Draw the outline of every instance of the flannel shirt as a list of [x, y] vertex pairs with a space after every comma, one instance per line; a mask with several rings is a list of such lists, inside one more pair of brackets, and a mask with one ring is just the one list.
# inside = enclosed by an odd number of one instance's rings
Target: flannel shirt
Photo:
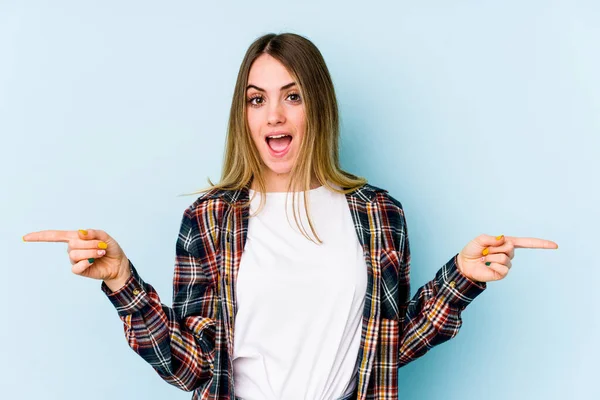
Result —
[[[232, 361], [236, 303], [235, 282], [246, 239], [249, 211], [248, 207], [235, 208], [230, 205], [248, 201], [249, 194], [247, 186], [239, 190], [211, 190], [204, 193], [184, 211], [176, 246], [172, 308], [162, 304], [157, 293], [151, 285], [144, 282], [129, 259], [132, 276], [122, 288], [113, 292], [102, 282], [102, 288], [122, 319], [128, 345], [152, 366], [164, 380], [186, 391], [193, 391], [192, 399], [215, 400], [235, 399]], [[439, 269], [433, 279], [418, 289], [410, 299], [410, 250], [406, 221], [402, 205], [385, 190], [366, 184], [346, 195], [358, 238], [363, 248], [368, 271], [368, 279], [361, 331], [361, 344], [358, 354], [357, 386], [352, 398], [385, 400], [398, 399], [398, 368], [421, 356], [433, 347], [454, 337], [462, 326], [461, 313], [468, 304], [486, 288], [486, 283], [472, 282], [457, 269], [457, 254]]]

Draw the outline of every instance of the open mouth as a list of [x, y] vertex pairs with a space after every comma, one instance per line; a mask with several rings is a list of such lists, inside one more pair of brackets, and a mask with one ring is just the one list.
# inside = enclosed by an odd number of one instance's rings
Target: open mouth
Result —
[[267, 136], [266, 139], [267, 144], [271, 151], [276, 154], [280, 154], [286, 151], [289, 147], [292, 141], [292, 136], [285, 134], [275, 135]]

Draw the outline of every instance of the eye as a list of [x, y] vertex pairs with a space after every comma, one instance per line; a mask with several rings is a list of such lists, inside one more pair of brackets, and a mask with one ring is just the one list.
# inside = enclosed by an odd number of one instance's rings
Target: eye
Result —
[[290, 93], [288, 96], [289, 99], [293, 102], [300, 102], [301, 99], [299, 94], [297, 93]]
[[257, 107], [261, 105], [264, 101], [264, 98], [260, 95], [254, 95], [247, 99], [247, 102], [252, 106]]

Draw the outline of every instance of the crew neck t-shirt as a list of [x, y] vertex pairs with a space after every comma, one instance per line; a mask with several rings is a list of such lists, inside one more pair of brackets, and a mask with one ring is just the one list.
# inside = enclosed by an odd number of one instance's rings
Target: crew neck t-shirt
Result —
[[[295, 222], [292, 205], [292, 196], [296, 194], [296, 205], [300, 204], [298, 217], [302, 222], [308, 235], [314, 239], [305, 213], [303, 193], [268, 192], [263, 210], [249, 219], [247, 239], [241, 259], [236, 282], [237, 310], [234, 329], [233, 369], [236, 397], [245, 400], [334, 400], [352, 392], [356, 385], [358, 351], [360, 346], [362, 315], [367, 285], [367, 268], [362, 248], [356, 235], [346, 196], [321, 186], [308, 191], [311, 218], [317, 234], [323, 243], [318, 245], [304, 237]], [[254, 215], [260, 203], [261, 192], [250, 190], [251, 205], [249, 214]]]

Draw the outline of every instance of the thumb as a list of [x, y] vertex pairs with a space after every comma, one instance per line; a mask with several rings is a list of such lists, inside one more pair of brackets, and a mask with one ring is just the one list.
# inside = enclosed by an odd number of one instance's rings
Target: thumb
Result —
[[109, 235], [104, 231], [103, 230], [89, 229], [79, 229], [78, 232], [78, 237], [83, 240], [97, 240], [106, 242], [111, 239]]
[[503, 245], [505, 243], [506, 239], [504, 235], [495, 236], [485, 235], [487, 234], [482, 234], [476, 238], [476, 242], [484, 248]]

